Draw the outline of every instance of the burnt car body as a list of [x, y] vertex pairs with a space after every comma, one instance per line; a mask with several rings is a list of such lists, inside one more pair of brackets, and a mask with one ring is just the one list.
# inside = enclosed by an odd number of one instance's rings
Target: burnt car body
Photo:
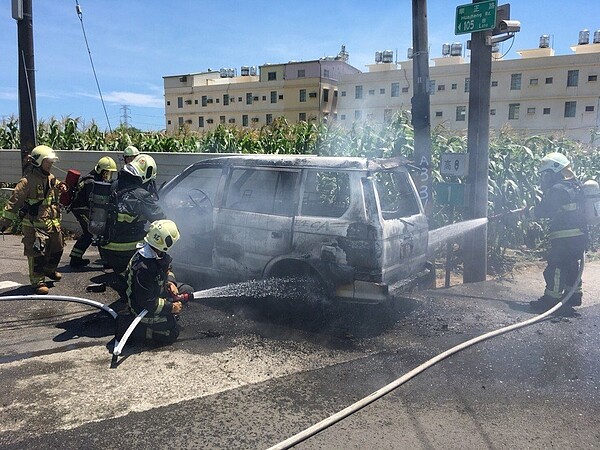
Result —
[[318, 277], [332, 297], [357, 302], [377, 303], [387, 300], [389, 287], [399, 283], [411, 288], [417, 283], [431, 283], [432, 272], [427, 261], [428, 229], [427, 219], [404, 160], [271, 155], [216, 157], [193, 164], [161, 188], [161, 204], [167, 216], [178, 224], [183, 240], [171, 251], [176, 270], [202, 279], [204, 284], [210, 284], [280, 276], [306, 274]]

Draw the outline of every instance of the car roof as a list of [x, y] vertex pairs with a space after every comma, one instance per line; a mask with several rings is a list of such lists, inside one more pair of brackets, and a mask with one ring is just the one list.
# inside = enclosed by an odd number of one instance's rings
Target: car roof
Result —
[[403, 157], [375, 159], [371, 159], [360, 157], [330, 157], [299, 155], [262, 155], [241, 155], [216, 157], [197, 162], [192, 166], [209, 165], [225, 165], [234, 166], [273, 167], [296, 168], [327, 168], [336, 169], [373, 170], [383, 170], [405, 165], [409, 162]]

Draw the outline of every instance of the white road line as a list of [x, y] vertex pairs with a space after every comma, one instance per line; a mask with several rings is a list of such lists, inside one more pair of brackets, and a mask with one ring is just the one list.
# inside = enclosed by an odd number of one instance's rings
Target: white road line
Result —
[[3, 289], [17, 287], [22, 286], [22, 284], [11, 281], [0, 281], [0, 289]]

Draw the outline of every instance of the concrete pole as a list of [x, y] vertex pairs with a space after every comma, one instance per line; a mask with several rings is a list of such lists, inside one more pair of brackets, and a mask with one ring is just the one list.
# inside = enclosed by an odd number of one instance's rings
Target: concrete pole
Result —
[[20, 144], [23, 171], [27, 160], [28, 156], [36, 145], [36, 130], [37, 126], [36, 111], [35, 76], [34, 58], [33, 37], [33, 25], [32, 0], [20, 0], [22, 3], [22, 18], [17, 20], [18, 42], [18, 68], [19, 104]]
[[[489, 123], [491, 71], [491, 46], [486, 45], [486, 38], [491, 35], [491, 31], [471, 33], [470, 91], [469, 89], [468, 133], [469, 173], [467, 179], [471, 195], [469, 201], [468, 213], [470, 218], [474, 219], [487, 217], [488, 195], [489, 137]], [[470, 232], [465, 239], [465, 254], [463, 278], [463, 283], [485, 281], [487, 272], [487, 224]]]
[[429, 216], [432, 209], [431, 144], [430, 117], [429, 76], [428, 34], [427, 17], [427, 0], [412, 0], [413, 37], [413, 96], [411, 100], [412, 108], [412, 123], [414, 131], [414, 163], [420, 167], [421, 173], [415, 180], [419, 194], [427, 215]]

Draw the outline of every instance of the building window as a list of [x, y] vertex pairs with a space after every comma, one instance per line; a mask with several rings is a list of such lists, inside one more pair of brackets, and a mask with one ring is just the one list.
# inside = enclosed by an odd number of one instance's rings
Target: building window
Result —
[[551, 112], [551, 108], [543, 108], [543, 114], [545, 115], [549, 115]]
[[457, 106], [456, 109], [456, 121], [465, 121], [466, 119], [466, 106]]
[[199, 102], [196, 98], [194, 101], [195, 106], [196, 104], [197, 106]]
[[585, 111], [588, 112], [593, 112], [595, 108], [593, 105], [589, 105], [585, 107]]
[[376, 90], [372, 89], [368, 91], [368, 95], [375, 95], [375, 91]]
[[545, 79], [545, 84], [553, 84], [553, 77], [548, 77], [546, 78]]
[[302, 102], [306, 102], [306, 89], [300, 89], [299, 94], [299, 101]]
[[220, 122], [221, 124], [225, 124], [226, 120], [226, 117], [222, 115], [220, 117]]
[[242, 126], [247, 127], [248, 125], [248, 115], [242, 115]]
[[596, 82], [597, 80], [597, 75], [589, 75], [588, 78], [588, 82]]
[[324, 88], [323, 91], [323, 102], [328, 102], [329, 98], [329, 89]]
[[578, 84], [579, 70], [570, 70], [568, 71], [567, 82], [567, 87], [573, 87], [578, 86]]
[[457, 83], [452, 83], [451, 85], [451, 89], [453, 90], [457, 90]]
[[440, 91], [445, 91], [445, 85], [438, 85], [437, 90]]
[[391, 83], [391, 97], [399, 97], [400, 91], [400, 87], [399, 83], [395, 82], [393, 83]]
[[284, 98], [283, 94], [279, 94], [278, 97], [279, 100], [283, 100]]
[[228, 106], [229, 104], [229, 95], [227, 94], [223, 94], [223, 104], [224, 106]]
[[341, 96], [344, 97], [346, 96], [346, 91], [341, 91]]
[[516, 74], [511, 74], [511, 77], [510, 90], [520, 90], [521, 88], [521, 83], [522, 75], [523, 74], [520, 73]]
[[297, 72], [297, 77], [300, 78], [304, 78], [305, 76], [305, 69], [299, 69]]
[[380, 88], [379, 92], [381, 95], [385, 94], [385, 88]]
[[470, 78], [465, 78], [464, 85], [464, 92], [469, 92], [470, 90]]
[[402, 93], [407, 93], [409, 92], [409, 88], [407, 87], [403, 87], [402, 89]]
[[300, 113], [299, 114], [299, 121], [304, 122], [306, 122], [306, 113], [302, 112]]
[[538, 85], [539, 80], [537, 79], [539, 78], [531, 78], [529, 81], [530, 86], [534, 86]]
[[363, 86], [361, 85], [357, 85], [359, 86], [355, 86], [355, 99], [362, 99], [363, 97]]
[[328, 78], [330, 77], [330, 70], [328, 69], [324, 69], [323, 72], [323, 77]]
[[170, 104], [170, 101], [168, 101], [166, 102], [167, 106], [170, 106], [171, 102]]
[[519, 118], [520, 104], [518, 103], [512, 103], [514, 104], [509, 104], [509, 110], [508, 119], [511, 120], [518, 120]]
[[178, 117], [178, 123], [179, 127], [182, 127], [184, 123], [183, 117]]
[[269, 125], [273, 122], [273, 119], [272, 114], [266, 114], [266, 124]]
[[270, 103], [277, 103], [277, 91], [271, 91], [270, 94]]
[[490, 115], [492, 116], [496, 115], [496, 109], [490, 109]]
[[246, 104], [252, 104], [253, 102], [253, 98], [252, 93], [246, 93]]
[[496, 87], [498, 86], [498, 82], [497, 80], [493, 80], [492, 82], [491, 80], [491, 87]]
[[266, 101], [266, 96], [262, 96], [262, 101]]
[[199, 116], [198, 119], [198, 124], [199, 128], [203, 128], [204, 126], [204, 118], [203, 116]]
[[272, 81], [276, 80], [276, 72], [268, 72], [268, 81]]
[[177, 100], [177, 107], [179, 108], [183, 108], [183, 97], [178, 97]]
[[443, 116], [443, 112], [441, 111], [436, 111], [435, 113], [435, 117], [441, 117]]
[[242, 99], [242, 97], [238, 97], [238, 102], [242, 102], [243, 97]]
[[202, 107], [206, 107], [207, 105], [207, 96], [202, 96], [201, 99], [201, 103]]
[[570, 118], [575, 117], [576, 113], [576, 101], [566, 101], [565, 104], [564, 117], [566, 118]]
[[167, 123], [169, 125], [171, 125], [171, 120], [168, 120]]
[[356, 120], [357, 120], [361, 119], [362, 115], [362, 111], [360, 110], [355, 110], [355, 115], [354, 113], [355, 119]]
[[392, 113], [393, 115], [392, 109], [384, 109], [384, 123], [390, 123], [392, 119]]
[[536, 108], [534, 107], [528, 107], [527, 109], [527, 113], [528, 115], [532, 115], [535, 114], [536, 110]]
[[341, 120], [346, 120], [346, 116], [345, 114], [341, 114], [340, 119]]

